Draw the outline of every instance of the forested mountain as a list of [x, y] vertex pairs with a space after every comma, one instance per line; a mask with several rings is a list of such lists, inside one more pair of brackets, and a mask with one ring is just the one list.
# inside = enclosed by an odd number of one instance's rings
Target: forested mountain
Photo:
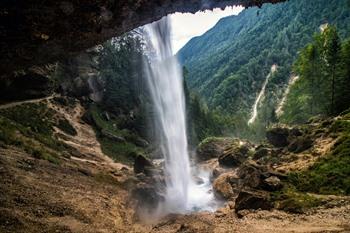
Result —
[[345, 0], [316, 0], [312, 1], [292, 0], [284, 3], [275, 5], [269, 4], [265, 5], [261, 8], [250, 8], [243, 11], [237, 16], [232, 16], [221, 19], [214, 27], [201, 36], [194, 38], [181, 49], [178, 54], [181, 62], [188, 70], [188, 76], [187, 80], [189, 88], [198, 92], [207, 102], [210, 109], [215, 109], [236, 118], [236, 124], [247, 123], [253, 104], [259, 93], [272, 65], [277, 64], [277, 71], [270, 77], [263, 100], [259, 105], [258, 121], [268, 125], [266, 118], [275, 119], [274, 111], [282, 97], [283, 93], [292, 74], [292, 66], [296, 59], [299, 50], [305, 47], [307, 43], [311, 42], [314, 34], [320, 31], [320, 26], [328, 24], [337, 28], [339, 37], [343, 39], [350, 35], [350, 3]]

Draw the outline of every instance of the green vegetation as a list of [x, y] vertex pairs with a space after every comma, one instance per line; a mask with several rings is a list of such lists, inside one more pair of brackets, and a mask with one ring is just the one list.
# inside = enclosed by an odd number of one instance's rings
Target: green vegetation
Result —
[[130, 130], [126, 129], [119, 129], [118, 126], [120, 123], [120, 119], [114, 117], [108, 120], [103, 117], [103, 113], [100, 108], [96, 105], [91, 105], [89, 111], [95, 126], [96, 135], [101, 145], [102, 151], [107, 155], [119, 162], [127, 163], [129, 164], [133, 162], [135, 157], [140, 153], [144, 153], [144, 149], [134, 144], [135, 140], [139, 137], [136, 133]]
[[307, 192], [311, 192], [323, 194], [350, 195], [350, 122], [347, 120], [336, 120], [331, 127], [331, 132], [337, 133], [341, 132], [341, 135], [331, 152], [328, 156], [319, 159], [315, 164], [305, 171], [292, 173], [289, 176], [288, 180], [292, 184], [300, 191]]
[[[180, 50], [179, 57], [182, 63], [188, 70], [188, 77], [187, 81], [190, 89], [196, 91], [207, 102], [209, 109], [219, 113], [226, 118], [231, 118], [228, 122], [236, 123], [230, 126], [233, 130], [231, 134], [257, 141], [264, 138], [265, 129], [269, 124], [274, 123], [277, 119], [275, 112], [278, 103], [281, 99], [287, 83], [292, 73], [292, 66], [298, 55], [298, 51], [308, 43], [312, 41], [312, 35], [320, 30], [320, 26], [327, 23], [336, 27], [340, 38], [347, 38], [350, 34], [350, 21], [349, 6], [346, 0], [317, 0], [313, 1], [292, 0], [279, 4], [266, 4], [260, 8], [250, 8], [243, 11], [237, 16], [232, 16], [221, 19], [214, 27], [201, 36], [194, 38]], [[265, 96], [258, 109], [258, 117], [256, 122], [248, 128], [247, 123], [254, 102], [270, 69], [273, 64], [277, 64], [278, 68], [267, 84]], [[301, 109], [296, 116], [299, 119], [304, 119], [305, 110]], [[299, 101], [307, 101], [300, 97]], [[310, 107], [302, 104], [305, 109]], [[349, 55], [346, 60], [349, 65]], [[345, 51], [349, 46], [344, 46]], [[302, 93], [290, 94], [297, 95]]]
[[22, 149], [36, 158], [47, 160], [53, 163], [58, 164], [63, 153], [69, 150], [68, 146], [57, 140], [53, 134], [53, 126], [58, 126], [58, 122], [55, 119], [53, 109], [48, 109], [46, 105], [42, 103], [38, 104], [24, 104], [9, 108], [0, 110], [0, 143], [4, 146], [10, 145], [22, 148]]
[[342, 43], [339, 38], [336, 28], [328, 26], [323, 32], [314, 36], [314, 40], [302, 50], [294, 66], [294, 70], [300, 77], [291, 89], [286, 106], [284, 108], [284, 113], [281, 118], [284, 122], [291, 123], [301, 123], [305, 122], [311, 117], [316, 115], [331, 116], [337, 115], [350, 107], [350, 88], [348, 84], [350, 80], [350, 68], [349, 64], [350, 50], [350, 44], [349, 40]]
[[60, 119], [59, 118], [57, 127], [63, 131], [64, 132], [70, 135], [75, 136], [77, 135], [77, 131], [75, 129], [69, 122], [67, 119]]
[[294, 213], [302, 213], [306, 211], [311, 208], [316, 207], [323, 203], [321, 199], [306, 193], [303, 193], [299, 192], [292, 187], [285, 187], [280, 191], [273, 193], [272, 198], [273, 199], [275, 203], [275, 207], [282, 210]]

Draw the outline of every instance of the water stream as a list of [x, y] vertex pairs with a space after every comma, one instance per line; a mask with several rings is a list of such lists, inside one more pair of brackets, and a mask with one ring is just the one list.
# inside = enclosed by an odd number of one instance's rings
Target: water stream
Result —
[[[196, 210], [210, 210], [214, 201], [214, 197], [212, 192], [210, 192], [211, 186], [208, 173], [191, 168], [190, 160], [188, 150], [186, 126], [186, 112], [184, 95], [182, 70], [177, 59], [173, 54], [170, 37], [171, 33], [169, 18], [163, 18], [162, 20], [145, 26], [146, 50], [149, 58], [144, 63], [144, 68], [147, 80], [156, 114], [156, 121], [157, 129], [162, 137], [161, 147], [165, 162], [166, 191], [165, 196], [165, 200], [160, 207], [162, 212], [169, 213], [185, 213]], [[192, 177], [194, 173], [202, 179], [203, 183], [197, 184]]]
[[252, 109], [252, 113], [251, 117], [248, 121], [248, 125], [249, 125], [255, 122], [256, 119], [258, 114], [258, 107], [261, 100], [265, 93], [265, 90], [268, 83], [269, 79], [272, 75], [277, 69], [277, 65], [275, 64], [273, 65], [272, 65], [271, 69], [264, 82], [262, 88], [257, 97], [255, 101]]

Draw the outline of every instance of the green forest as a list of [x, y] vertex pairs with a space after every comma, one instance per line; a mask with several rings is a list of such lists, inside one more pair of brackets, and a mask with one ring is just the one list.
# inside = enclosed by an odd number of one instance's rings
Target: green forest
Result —
[[[221, 19], [214, 27], [201, 36], [194, 38], [181, 49], [178, 54], [180, 60], [188, 71], [186, 80], [190, 90], [196, 93], [206, 103], [210, 111], [218, 113], [222, 117], [226, 118], [225, 122], [233, 122], [231, 134], [259, 141], [265, 134], [265, 128], [278, 121], [285, 122], [304, 122], [311, 116], [323, 113], [337, 112], [335, 108], [346, 108], [334, 102], [333, 110], [329, 109], [328, 102], [321, 101], [328, 106], [315, 106], [312, 113], [301, 111], [301, 105], [305, 108], [310, 108], [299, 101], [310, 101], [301, 99], [299, 95], [304, 90], [292, 88], [287, 104], [284, 115], [278, 118], [275, 113], [278, 104], [281, 100], [290, 78], [293, 74], [301, 72], [302, 58], [297, 59], [305, 46], [313, 41], [314, 33], [320, 33], [320, 26], [329, 25], [337, 31], [339, 50], [346, 51], [346, 43], [339, 45], [349, 36], [350, 28], [350, 14], [348, 0], [328, 1], [324, 0], [308, 1], [293, 0], [280, 4], [267, 4], [260, 8], [250, 8], [243, 11], [237, 16], [232, 16]], [[265, 94], [258, 108], [258, 117], [254, 124], [248, 127], [247, 122], [252, 110], [253, 104], [270, 69], [273, 64], [277, 65], [277, 72], [273, 74], [267, 85]], [[330, 75], [336, 76], [345, 71], [340, 71], [340, 66], [336, 65], [338, 69]], [[335, 102], [336, 95], [344, 96], [333, 87]], [[329, 87], [323, 87], [326, 93], [323, 97], [328, 98]], [[323, 74], [328, 77], [330, 71], [325, 68]], [[304, 86], [302, 77], [296, 86]], [[341, 85], [339, 81], [335, 81], [336, 85]], [[327, 83], [320, 84], [319, 89]], [[321, 92], [313, 89], [316, 94]], [[297, 99], [291, 96], [299, 96]], [[299, 102], [299, 106], [293, 104]]]

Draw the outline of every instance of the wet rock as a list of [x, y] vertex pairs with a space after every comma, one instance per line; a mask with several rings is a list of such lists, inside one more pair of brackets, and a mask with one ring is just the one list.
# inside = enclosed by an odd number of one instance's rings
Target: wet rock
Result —
[[220, 175], [213, 183], [213, 188], [216, 195], [221, 198], [225, 199], [229, 199], [235, 197], [237, 194], [238, 182], [238, 178], [235, 172], [230, 172]]
[[217, 158], [224, 153], [225, 148], [232, 143], [235, 139], [231, 138], [224, 138], [212, 137], [204, 140], [200, 143], [198, 147], [196, 152], [198, 160], [201, 161], [205, 161], [213, 158]]
[[270, 200], [270, 197], [268, 192], [260, 191], [246, 190], [242, 190], [244, 191], [241, 191], [236, 199], [235, 204], [235, 212], [237, 213], [242, 210], [251, 210], [251, 209], [255, 210], [260, 209], [265, 210], [269, 210], [273, 208], [273, 204]]
[[133, 169], [134, 167], [134, 172], [135, 174], [142, 173], [147, 173], [147, 169], [148, 170], [154, 167], [151, 161], [146, 158], [142, 155], [137, 155], [134, 162]]
[[268, 130], [266, 134], [266, 137], [269, 142], [270, 143], [274, 146], [279, 147], [284, 147], [288, 145], [289, 128], [280, 127], [276, 127]]
[[155, 208], [160, 201], [164, 201], [164, 197], [161, 194], [155, 185], [156, 184], [151, 184], [140, 182], [142, 183], [137, 184], [135, 188], [132, 191], [132, 197], [137, 200], [140, 206], [148, 207], [151, 208]]
[[221, 167], [217, 167], [215, 168], [214, 168], [212, 172], [211, 177], [212, 180], [217, 178], [222, 174], [226, 172], [226, 169], [225, 169]]

